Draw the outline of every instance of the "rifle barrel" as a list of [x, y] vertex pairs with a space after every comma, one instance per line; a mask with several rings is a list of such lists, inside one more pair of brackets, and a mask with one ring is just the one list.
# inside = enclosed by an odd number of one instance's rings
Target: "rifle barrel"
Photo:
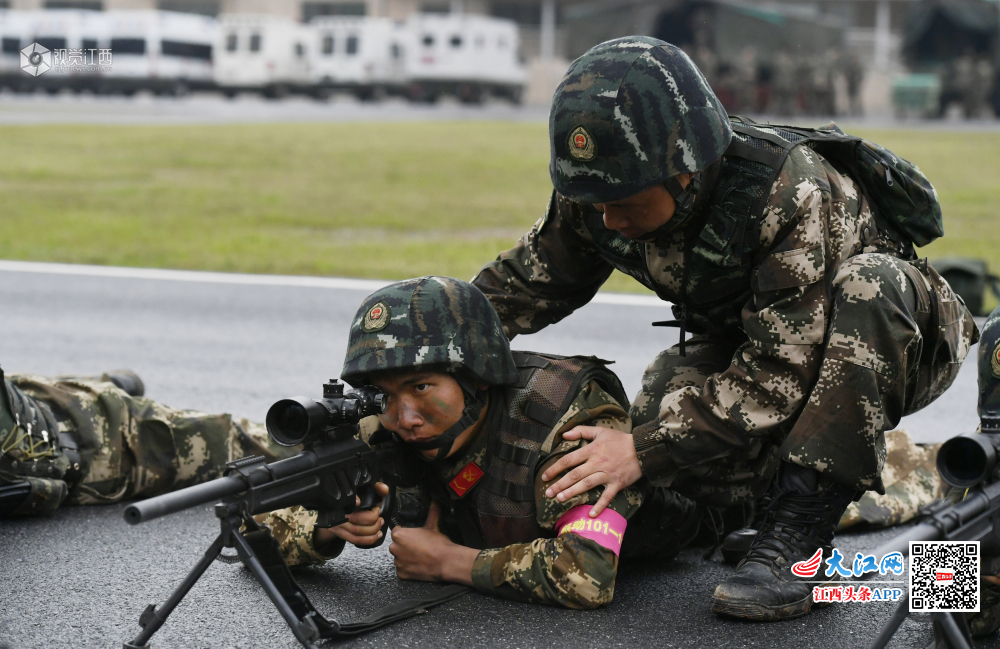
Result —
[[892, 552], [901, 552], [904, 556], [908, 555], [910, 542], [943, 540], [951, 533], [990, 509], [991, 503], [1000, 497], [1000, 482], [987, 484], [969, 491], [965, 499], [938, 513], [937, 517], [943, 522], [943, 531], [931, 523], [921, 523], [886, 543], [877, 550], [874, 556], [883, 556]]
[[875, 551], [874, 556], [881, 557], [894, 552], [899, 552], [908, 557], [910, 542], [917, 542], [939, 540], [941, 537], [941, 532], [935, 525], [927, 523], [923, 523], [917, 525], [898, 536], [890, 540]]
[[126, 507], [123, 515], [126, 522], [135, 525], [190, 508], [209, 503], [246, 491], [248, 486], [244, 476], [234, 474], [134, 503]]

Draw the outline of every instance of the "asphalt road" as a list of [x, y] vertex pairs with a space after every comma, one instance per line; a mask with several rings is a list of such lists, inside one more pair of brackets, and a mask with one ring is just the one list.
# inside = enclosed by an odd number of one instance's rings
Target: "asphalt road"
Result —
[[[145, 379], [148, 395], [172, 406], [230, 412], [259, 420], [275, 399], [296, 394], [319, 396], [322, 381], [339, 373], [348, 322], [361, 298], [377, 284], [323, 279], [258, 277], [66, 267], [0, 262], [0, 299], [4, 313], [0, 357], [5, 371], [47, 374], [95, 374], [118, 367], [131, 367]], [[719, 618], [710, 612], [711, 590], [732, 570], [715, 557], [705, 561], [698, 552], [685, 552], [676, 560], [661, 566], [622, 566], [613, 603], [600, 611], [577, 612], [513, 603], [474, 594], [349, 643], [369, 647], [443, 646], [448, 647], [865, 647], [893, 608], [888, 604], [837, 604], [795, 621], [771, 624], [740, 623]], [[208, 506], [132, 528], [121, 520], [122, 506], [66, 508], [49, 519], [0, 522], [0, 648], [115, 647], [138, 632], [137, 618], [148, 603], [162, 603], [212, 540], [219, 529]], [[253, 579], [241, 567], [215, 563], [154, 638], [154, 647], [297, 647], [296, 642]], [[514, 347], [559, 353], [591, 353], [614, 359], [629, 392], [636, 391], [644, 364], [659, 350], [675, 342], [676, 333], [650, 328], [648, 322], [664, 318], [665, 310], [646, 298], [605, 296], [548, 331], [515, 340]], [[399, 598], [428, 592], [434, 586], [397, 581], [386, 547], [371, 551], [349, 549], [336, 562], [299, 572], [300, 581], [319, 610], [335, 618], [357, 618]], [[975, 375], [970, 361], [955, 386], [936, 405], [904, 423], [922, 440], [940, 440], [975, 427]], [[924, 647], [932, 639], [927, 617], [913, 617], [902, 626], [891, 647]], [[841, 535], [837, 544], [845, 554], [872, 550], [901, 530]], [[976, 647], [1000, 647], [996, 637]]]

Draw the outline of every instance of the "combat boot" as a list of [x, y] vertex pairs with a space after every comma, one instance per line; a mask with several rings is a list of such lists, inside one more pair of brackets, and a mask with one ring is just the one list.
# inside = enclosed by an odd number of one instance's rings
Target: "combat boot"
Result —
[[[834, 483], [815, 470], [783, 462], [778, 478], [777, 489], [764, 517], [762, 525], [749, 550], [732, 576], [717, 587], [713, 597], [713, 611], [719, 614], [759, 621], [772, 621], [797, 618], [808, 613], [813, 605], [812, 588], [816, 585], [793, 575], [790, 568], [797, 562], [808, 560], [821, 548], [824, 558], [831, 556], [835, 528], [848, 505], [857, 495], [857, 491]], [[836, 574], [831, 578], [824, 577], [822, 564], [814, 579], [833, 581], [839, 578]]]
[[764, 522], [764, 518], [777, 491], [777, 475], [764, 494], [754, 505], [752, 518], [747, 525], [727, 534], [721, 544], [721, 553], [725, 563], [737, 564], [745, 557]]
[[140, 397], [144, 396], [144, 383], [138, 375], [130, 370], [126, 369], [121, 369], [117, 370], [113, 370], [102, 375], [100, 380], [110, 382], [133, 397]]

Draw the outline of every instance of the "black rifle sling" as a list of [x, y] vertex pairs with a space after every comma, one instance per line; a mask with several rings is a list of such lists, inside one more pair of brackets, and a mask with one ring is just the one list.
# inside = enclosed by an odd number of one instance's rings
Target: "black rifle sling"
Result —
[[341, 623], [327, 619], [317, 611], [295, 579], [280, 552], [278, 542], [265, 530], [246, 533], [244, 537], [269, 577], [298, 618], [307, 624], [310, 619], [324, 639], [341, 639], [366, 633], [387, 625], [425, 612], [430, 608], [448, 602], [474, 590], [464, 585], [453, 584], [436, 589], [429, 596], [403, 599], [388, 605], [359, 621]]

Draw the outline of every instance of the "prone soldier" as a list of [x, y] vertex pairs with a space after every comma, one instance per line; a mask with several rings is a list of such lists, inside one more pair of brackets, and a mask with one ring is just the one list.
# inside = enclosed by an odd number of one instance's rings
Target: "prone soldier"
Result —
[[171, 408], [144, 397], [144, 384], [138, 376], [128, 370], [117, 370], [98, 377], [60, 377], [55, 379], [33, 375], [5, 376], [0, 372], [0, 516], [33, 516], [51, 514], [61, 505], [105, 504], [131, 498], [152, 496], [220, 477], [227, 463], [248, 454], [262, 455], [272, 460], [289, 455], [290, 451], [272, 443], [263, 425], [244, 420], [236, 421], [228, 414], [217, 415]]
[[[497, 315], [485, 296], [469, 283], [446, 277], [426, 277], [398, 282], [365, 298], [352, 324], [342, 379], [355, 386], [375, 384], [388, 396], [387, 409], [377, 422], [367, 421], [362, 436], [381, 426], [397, 435], [421, 457], [412, 460], [426, 467], [426, 491], [433, 503], [420, 527], [394, 527], [390, 548], [400, 578], [463, 583], [486, 593], [522, 601], [589, 609], [612, 601], [619, 557], [653, 556], [667, 560], [680, 549], [679, 539], [689, 539], [703, 522], [712, 529], [703, 509], [667, 490], [638, 484], [619, 491], [598, 517], [589, 516], [601, 490], [589, 490], [562, 501], [544, 495], [549, 483], [539, 479], [543, 471], [582, 442], [564, 440], [563, 432], [595, 425], [629, 434], [628, 401], [617, 378], [600, 359], [512, 352]], [[315, 512], [295, 507], [257, 517], [269, 527], [289, 564], [320, 564], [339, 555], [346, 541], [362, 547], [378, 542], [382, 523], [378, 509], [355, 511], [348, 522], [335, 528], [317, 528]]]
[[[803, 616], [812, 609], [811, 586], [791, 574], [790, 567], [821, 549], [830, 556], [835, 526], [849, 505], [867, 491], [884, 492], [885, 434], [904, 416], [929, 404], [951, 384], [978, 333], [967, 308], [926, 260], [916, 260], [911, 232], [925, 225], [930, 209], [908, 223], [910, 231], [889, 223], [855, 176], [823, 157], [791, 130], [730, 119], [696, 67], [680, 49], [651, 37], [629, 37], [597, 45], [573, 63], [555, 94], [550, 115], [550, 174], [555, 188], [544, 216], [512, 249], [502, 253], [473, 280], [496, 307], [508, 335], [529, 334], [558, 321], [589, 301], [614, 269], [626, 272], [674, 306], [682, 342], [654, 358], [630, 409], [634, 434], [596, 428], [566, 433], [565, 439], [589, 438], [593, 443], [559, 458], [541, 477], [553, 483], [545, 494], [561, 502], [606, 485], [595, 511], [642, 478], [705, 504], [722, 509], [768, 495], [750, 547], [735, 573], [715, 589], [713, 611], [756, 621]], [[884, 175], [925, 193], [936, 208], [936, 196], [913, 166]]]

